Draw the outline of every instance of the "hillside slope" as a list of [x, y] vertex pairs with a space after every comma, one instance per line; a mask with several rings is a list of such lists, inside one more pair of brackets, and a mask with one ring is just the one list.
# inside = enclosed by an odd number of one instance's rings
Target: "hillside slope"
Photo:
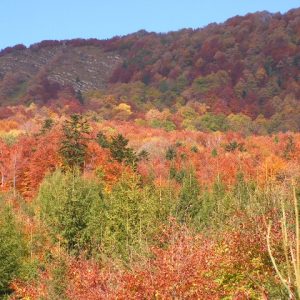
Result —
[[[33, 102], [42, 103], [57, 97], [58, 91], [68, 88], [74, 95], [79, 91], [83, 93], [94, 90], [101, 90], [105, 93], [114, 93], [127, 84], [127, 101], [134, 105], [136, 98], [147, 104], [146, 109], [150, 107], [162, 108], [192, 102], [202, 102], [209, 106], [212, 112], [229, 114], [241, 112], [253, 118], [262, 113], [268, 118], [282, 109], [281, 104], [285, 101], [291, 102], [300, 98], [300, 9], [294, 9], [285, 14], [273, 14], [263, 12], [232, 18], [221, 24], [211, 24], [204, 28], [195, 30], [189, 29], [164, 34], [150, 33], [142, 31], [126, 36], [101, 41], [96, 39], [84, 40], [80, 39], [65, 41], [44, 41], [26, 48], [22, 45], [6, 48], [0, 52], [0, 100], [2, 105]], [[136, 83], [138, 83], [143, 95], [132, 96], [136, 89]]]

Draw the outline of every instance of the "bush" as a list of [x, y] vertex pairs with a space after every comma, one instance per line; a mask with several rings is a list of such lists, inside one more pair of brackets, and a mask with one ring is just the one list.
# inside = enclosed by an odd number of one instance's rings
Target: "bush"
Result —
[[26, 254], [25, 245], [22, 234], [18, 228], [17, 223], [12, 212], [10, 208], [6, 207], [1, 210], [0, 221], [0, 286], [0, 297], [10, 292], [10, 288], [9, 285], [12, 280], [19, 275], [22, 265], [22, 260]]
[[[159, 195], [155, 193], [150, 186], [141, 187], [140, 177], [135, 174], [131, 175], [124, 175], [122, 179], [117, 183], [111, 192], [105, 199], [105, 225], [102, 229], [102, 249], [107, 256], [120, 259], [126, 262], [134, 259], [139, 256], [147, 254], [149, 247], [153, 244], [155, 235], [159, 232], [160, 227], [159, 225], [167, 219], [169, 209], [166, 201], [160, 200]], [[95, 219], [96, 224], [99, 224], [99, 220]]]
[[63, 173], [58, 169], [56, 172], [46, 178], [42, 184], [39, 192], [37, 200], [41, 208], [41, 218], [46, 224], [51, 234], [55, 241], [62, 239], [62, 243], [70, 253], [79, 254], [79, 250], [88, 250], [90, 247], [90, 242], [91, 238], [88, 234], [88, 226], [92, 211], [96, 205], [100, 207], [103, 200], [101, 197], [101, 187], [92, 181], [84, 179], [80, 177], [80, 172], [75, 170], [71, 172]]

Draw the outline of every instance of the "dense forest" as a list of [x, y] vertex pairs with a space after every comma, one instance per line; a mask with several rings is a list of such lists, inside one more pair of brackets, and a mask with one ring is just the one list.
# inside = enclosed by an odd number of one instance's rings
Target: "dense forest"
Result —
[[162, 34], [143, 31], [109, 40], [85, 40], [45, 41], [27, 47], [20, 45], [3, 49], [0, 56], [0, 299], [70, 299], [74, 300], [123, 299], [300, 299], [300, 227], [299, 223], [300, 169], [300, 8], [282, 14], [258, 13], [232, 18], [221, 24], [212, 24], [197, 30], [188, 29]]
[[[270, 136], [245, 136], [240, 133], [210, 133], [182, 130], [167, 131], [159, 128], [148, 128], [128, 122], [112, 121], [96, 121], [91, 117], [74, 114], [69, 117], [59, 117], [49, 110], [49, 118], [37, 119], [30, 117], [25, 129], [15, 128], [16, 122], [2, 121], [0, 152], [1, 195], [0, 248], [0, 293], [14, 299], [167, 299], [171, 298], [190, 299], [267, 299], [285, 299], [289, 293], [294, 295], [299, 287], [296, 279], [299, 269], [292, 264], [297, 262], [299, 238], [295, 225], [295, 202], [300, 192], [300, 134], [282, 133]], [[273, 257], [284, 279], [282, 283], [272, 263]], [[269, 240], [265, 239], [269, 228]]]
[[[109, 40], [87, 40], [45, 41], [27, 47], [20, 45], [3, 49], [0, 53], [0, 103], [5, 106], [10, 105], [28, 105], [32, 103], [49, 106], [83, 105], [82, 110], [92, 110], [105, 119], [135, 120], [140, 119], [144, 122], [150, 121], [151, 126], [172, 129], [188, 129], [206, 131], [225, 131], [229, 129], [234, 130], [236, 121], [247, 130], [260, 134], [300, 129], [299, 117], [300, 77], [300, 9], [295, 9], [283, 14], [272, 14], [265, 12], [232, 18], [222, 24], [211, 24], [204, 28], [195, 30], [189, 29], [164, 34], [150, 33], [143, 31], [123, 37], [116, 37]], [[0, 110], [0, 118], [11, 115], [5, 107]]]

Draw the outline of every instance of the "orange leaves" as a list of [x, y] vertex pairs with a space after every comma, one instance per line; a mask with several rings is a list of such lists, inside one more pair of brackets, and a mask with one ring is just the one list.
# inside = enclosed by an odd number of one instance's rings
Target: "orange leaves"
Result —
[[[123, 171], [124, 167], [111, 159], [109, 151], [100, 147], [94, 140], [97, 131], [102, 129], [113, 134], [120, 132], [129, 138], [131, 147], [138, 152], [144, 150], [149, 153], [149, 160], [140, 162], [137, 169], [144, 178], [153, 179], [158, 186], [169, 180], [170, 163], [166, 158], [166, 152], [169, 147], [175, 147], [177, 154], [171, 165], [178, 171], [190, 167], [194, 168], [200, 183], [211, 185], [217, 176], [223, 177], [225, 183], [230, 185], [235, 182], [236, 174], [240, 172], [244, 173], [245, 178], [259, 181], [259, 183], [264, 183], [269, 180], [277, 180], [300, 173], [299, 163], [300, 135], [296, 134], [280, 134], [276, 137], [264, 136], [251, 136], [244, 138], [238, 133], [207, 133], [191, 131], [181, 131], [167, 132], [161, 129], [145, 128], [129, 123], [105, 122], [101, 123], [92, 123], [94, 130], [88, 135], [88, 150], [85, 162], [85, 176], [95, 176], [95, 171], [102, 173], [102, 177], [109, 185], [113, 184]], [[3, 188], [12, 186], [15, 179], [17, 188], [28, 198], [33, 197], [40, 183], [47, 172], [51, 172], [61, 164], [57, 151], [60, 140], [60, 133], [57, 127], [42, 136], [20, 136], [15, 138], [16, 144], [9, 147], [3, 140], [0, 146], [0, 184]], [[227, 149], [226, 145], [235, 144], [243, 145], [243, 149], [237, 148]]]
[[58, 150], [60, 137], [60, 133], [56, 131], [49, 132], [50, 133], [35, 140], [35, 144], [32, 147], [30, 151], [24, 159], [26, 159], [26, 164], [23, 169], [19, 184], [20, 189], [24, 196], [28, 198], [32, 198], [35, 194], [36, 191], [47, 172], [51, 172], [55, 170], [60, 164], [60, 159], [58, 154]]
[[94, 172], [98, 173], [107, 183], [109, 185], [111, 185], [118, 179], [121, 174], [123, 169], [121, 165], [117, 162], [111, 159], [110, 152], [106, 149], [101, 148], [95, 141], [91, 141], [86, 145], [88, 146], [87, 155], [86, 159], [85, 172], [91, 176], [93, 176], [96, 174]]
[[154, 248], [153, 251], [155, 258], [151, 260], [142, 267], [138, 267], [124, 275], [118, 295], [120, 299], [139, 299], [143, 298], [150, 299], [154, 298], [159, 299], [167, 299], [171, 298], [186, 299], [219, 299], [222, 293], [218, 290], [218, 286], [214, 281], [212, 276], [213, 270], [213, 266], [210, 261], [213, 250], [212, 244], [199, 236], [199, 240], [193, 239], [186, 230], [176, 228], [169, 237], [169, 245], [165, 248]]
[[258, 176], [261, 182], [264, 183], [278, 179], [280, 176], [284, 176], [284, 174], [285, 168], [287, 164], [283, 159], [272, 154], [272, 155], [269, 156], [265, 158], [265, 159], [262, 163], [259, 170], [259, 176]]
[[84, 299], [88, 300], [105, 299], [115, 299], [112, 296], [114, 292], [114, 288], [118, 283], [120, 279], [120, 272], [116, 270], [105, 267], [107, 268], [102, 267], [97, 263], [93, 261], [88, 261], [83, 259], [79, 260], [72, 259], [69, 265], [68, 280], [68, 286], [66, 292], [67, 297], [70, 299], [79, 300]]

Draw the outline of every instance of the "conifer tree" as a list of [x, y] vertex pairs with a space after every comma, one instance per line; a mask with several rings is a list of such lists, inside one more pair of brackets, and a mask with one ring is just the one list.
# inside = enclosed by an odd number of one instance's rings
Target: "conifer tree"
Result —
[[64, 167], [72, 169], [76, 168], [83, 169], [87, 148], [86, 139], [87, 141], [86, 135], [89, 131], [89, 126], [86, 120], [82, 116], [78, 114], [72, 115], [70, 120], [66, 120], [64, 123], [63, 128], [64, 137], [61, 143], [61, 146], [59, 151], [64, 163]]
[[62, 173], [59, 169], [45, 179], [41, 186], [37, 200], [38, 203], [41, 208], [40, 213], [41, 220], [47, 225], [50, 233], [54, 241], [61, 240], [61, 244], [71, 253], [77, 255], [82, 251], [89, 250], [89, 243], [91, 239], [89, 233], [93, 234], [88, 228], [91, 215], [96, 208], [101, 206], [101, 191], [99, 186], [95, 182], [81, 178], [79, 171], [75, 170]]
[[21, 269], [22, 265], [22, 260], [26, 253], [22, 233], [18, 230], [16, 222], [13, 214], [10, 208], [6, 207], [1, 210], [0, 219], [0, 298], [6, 294], [10, 293], [9, 285], [12, 280], [18, 275]]
[[181, 191], [179, 195], [179, 200], [177, 208], [177, 215], [180, 222], [187, 222], [192, 220], [196, 216], [200, 209], [201, 203], [199, 198], [200, 194], [200, 187], [197, 179], [195, 175], [193, 170], [189, 170], [191, 171], [187, 172], [183, 179], [182, 187]]

